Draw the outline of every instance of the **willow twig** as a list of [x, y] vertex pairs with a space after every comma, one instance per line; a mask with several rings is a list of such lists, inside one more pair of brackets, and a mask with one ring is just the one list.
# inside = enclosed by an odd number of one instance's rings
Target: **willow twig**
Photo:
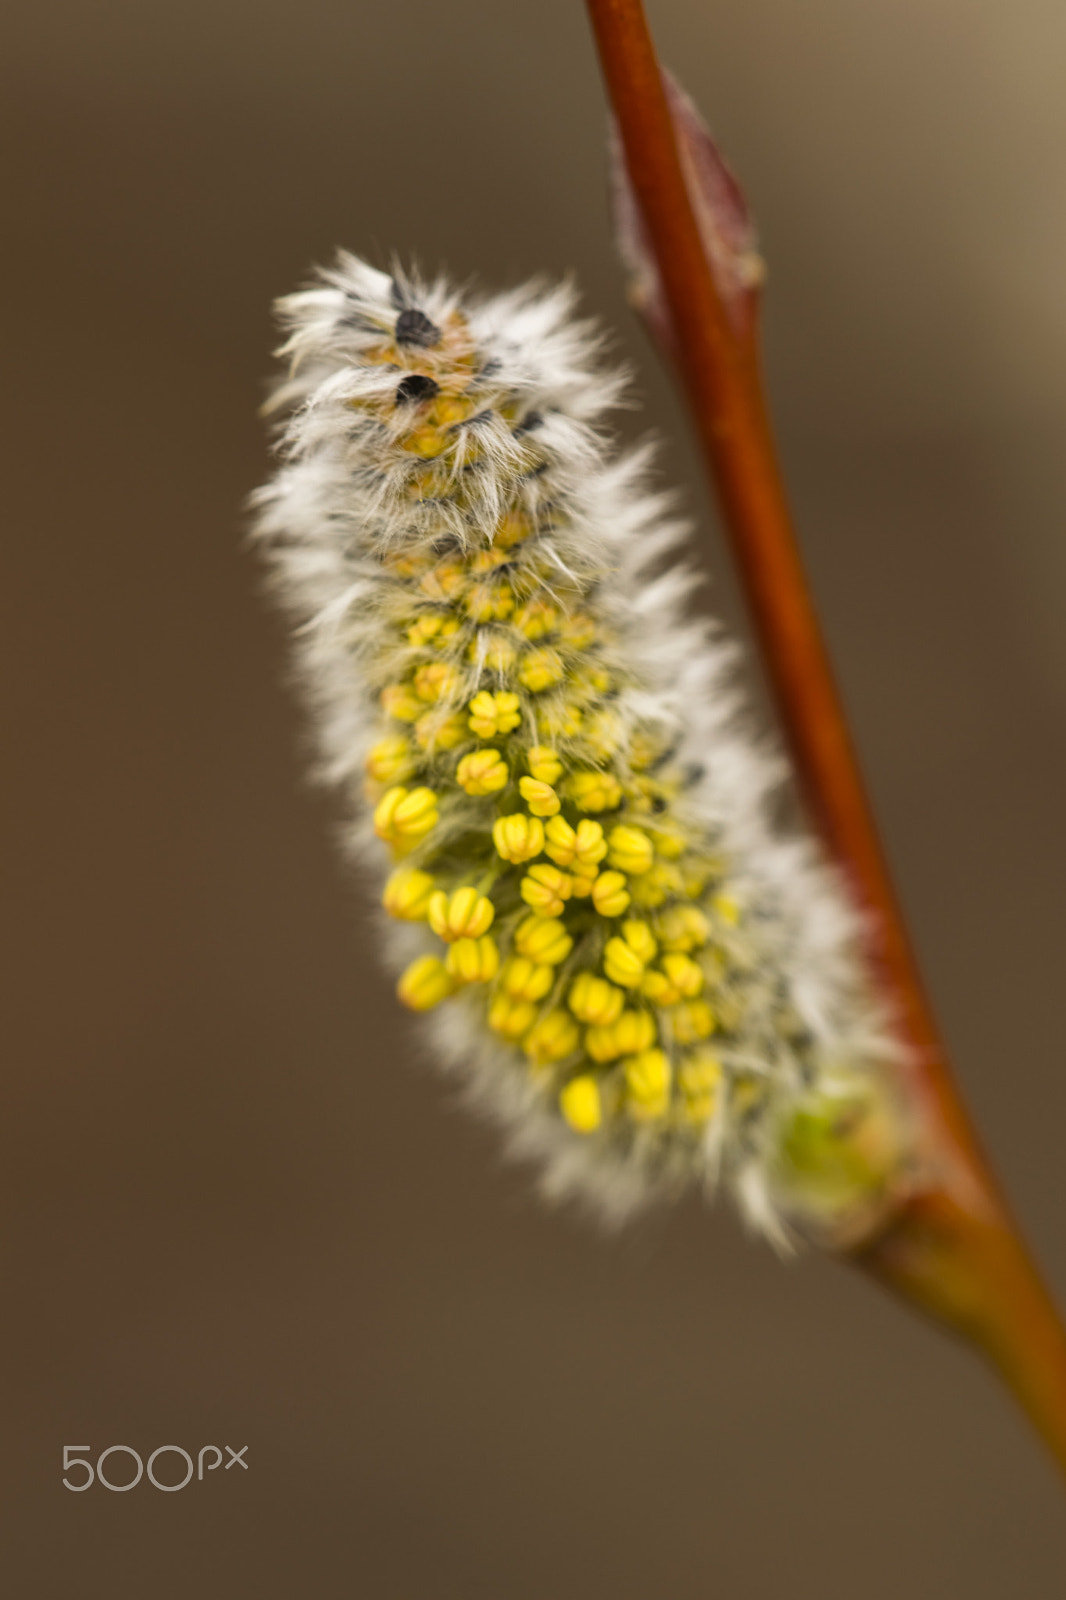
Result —
[[754, 317], [739, 326], [729, 318], [703, 247], [681, 165], [660, 69], [640, 0], [588, 0], [588, 8], [630, 178], [658, 269], [672, 324], [673, 347], [746, 593], [795, 768], [813, 818], [869, 919], [869, 960], [909, 1048], [908, 1087], [923, 1141], [922, 1183], [897, 1209], [877, 1238], [851, 1254], [857, 1265], [972, 1341], [990, 1357], [1066, 1469], [1066, 1333], [999, 1190], [959, 1092], [928, 1000], [887, 867], [802, 565], [768, 417]]

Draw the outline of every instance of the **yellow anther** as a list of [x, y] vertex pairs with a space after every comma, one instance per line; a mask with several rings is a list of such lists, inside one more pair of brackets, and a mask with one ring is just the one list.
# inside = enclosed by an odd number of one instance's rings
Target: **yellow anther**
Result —
[[528, 601], [513, 618], [514, 623], [528, 640], [535, 641], [554, 629], [559, 619], [558, 609], [541, 598]]
[[648, 871], [653, 864], [654, 850], [651, 839], [642, 829], [629, 826], [617, 826], [611, 830], [608, 840], [609, 851], [608, 860], [610, 865], [630, 875], [635, 876]]
[[436, 956], [426, 955], [415, 960], [403, 973], [397, 985], [397, 994], [400, 1000], [411, 1009], [421, 1012], [430, 1009], [453, 993], [453, 982], [443, 963]]
[[576, 873], [572, 873], [572, 894], [575, 899], [586, 898], [591, 894], [596, 880], [597, 872], [596, 867], [591, 869], [592, 876], [586, 876]]
[[722, 921], [734, 927], [739, 921], [740, 909], [736, 900], [727, 894], [718, 894], [713, 901], [713, 908]]
[[664, 949], [685, 952], [704, 946], [709, 938], [709, 926], [706, 916], [694, 905], [677, 905], [663, 912], [655, 923]]
[[563, 764], [554, 750], [547, 746], [535, 745], [527, 751], [527, 763], [530, 774], [534, 779], [547, 784], [554, 784], [563, 771]]
[[512, 731], [521, 721], [518, 695], [508, 691], [481, 691], [471, 700], [469, 708], [469, 725], [472, 732], [483, 738], [490, 738]]
[[561, 1060], [575, 1051], [580, 1041], [580, 1033], [574, 1020], [564, 1010], [553, 1010], [534, 1025], [524, 1043], [524, 1048], [530, 1059], [539, 1064], [547, 1064]]
[[403, 853], [412, 848], [433, 828], [438, 820], [437, 797], [431, 789], [424, 786], [409, 790], [400, 785], [387, 790], [374, 812], [374, 828], [377, 836], [394, 847], [397, 852]]
[[424, 704], [408, 684], [389, 685], [382, 691], [380, 699], [383, 710], [398, 721], [414, 722], [424, 711]]
[[623, 741], [624, 729], [621, 718], [614, 711], [601, 710], [589, 718], [585, 730], [585, 739], [593, 755], [601, 760], [609, 759], [620, 747]]
[[531, 812], [535, 817], [546, 818], [555, 816], [560, 809], [560, 801], [554, 789], [549, 784], [530, 777], [523, 776], [519, 781], [519, 789]]
[[528, 816], [522, 813], [515, 813], [497, 819], [493, 827], [493, 838], [498, 854], [504, 859], [511, 862], [522, 862], [533, 858], [540, 854], [544, 847], [544, 826], [540, 819]]
[[592, 617], [584, 613], [577, 613], [563, 619], [560, 624], [560, 634], [570, 645], [579, 650], [587, 648], [597, 637], [597, 624]]
[[600, 915], [611, 918], [620, 916], [628, 909], [631, 895], [627, 892], [625, 876], [616, 870], [600, 873], [592, 885], [592, 899], [596, 910]]
[[399, 441], [401, 448], [423, 459], [431, 459], [440, 455], [446, 447], [446, 440], [440, 429], [428, 425], [413, 430], [402, 437]]
[[656, 1041], [657, 1033], [655, 1020], [649, 1011], [623, 1010], [613, 1029], [620, 1055], [636, 1054], [652, 1047]]
[[635, 1120], [643, 1121], [661, 1118], [668, 1109], [671, 1073], [668, 1058], [661, 1049], [650, 1049], [627, 1060], [624, 1065], [628, 1110]]
[[463, 886], [450, 895], [438, 890], [430, 896], [428, 904], [428, 920], [434, 932], [447, 942], [467, 938], [477, 939], [486, 933], [494, 920], [495, 910], [492, 902], [471, 886]]
[[508, 781], [509, 768], [496, 749], [484, 748], [467, 755], [460, 760], [456, 772], [456, 778], [460, 786], [471, 796], [484, 796], [497, 792], [505, 787]]
[[558, 868], [545, 863], [540, 863], [531, 867], [527, 876], [521, 880], [520, 893], [523, 899], [537, 915], [548, 918], [557, 917], [563, 909], [564, 902], [569, 899], [572, 891], [572, 879]]
[[462, 591], [468, 580], [466, 571], [463, 565], [456, 561], [440, 562], [420, 580], [420, 588], [430, 599], [439, 603], [452, 599]]
[[456, 669], [445, 662], [436, 661], [424, 664], [416, 670], [413, 682], [414, 691], [420, 700], [432, 704], [453, 694], [460, 682], [460, 676]]
[[467, 659], [473, 663], [479, 663], [490, 672], [505, 673], [512, 667], [516, 658], [515, 648], [504, 635], [480, 630], [478, 637], [471, 641], [467, 649]]
[[681, 953], [668, 953], [662, 958], [661, 966], [682, 997], [691, 998], [699, 994], [704, 986], [704, 976], [701, 967], [689, 957]]
[[538, 964], [525, 957], [517, 957], [509, 961], [504, 968], [501, 977], [501, 984], [505, 992], [513, 999], [535, 1002], [544, 998], [551, 988], [555, 977], [554, 970], [550, 965]]
[[418, 647], [427, 643], [439, 632], [444, 618], [440, 613], [427, 613], [420, 616], [406, 631], [407, 640], [413, 647]]
[[683, 1098], [683, 1108], [686, 1120], [698, 1124], [706, 1123], [715, 1113], [720, 1096], [724, 1074], [720, 1060], [711, 1051], [699, 1050], [683, 1060], [678, 1071], [678, 1082]]
[[508, 558], [505, 551], [494, 545], [488, 548], [477, 551], [468, 562], [471, 572], [478, 574], [490, 573], [507, 562]]
[[604, 971], [609, 979], [626, 988], [635, 988], [639, 986], [644, 976], [645, 964], [638, 954], [621, 938], [615, 937], [607, 941], [604, 953]]
[[466, 597], [465, 603], [467, 611], [473, 620], [479, 623], [485, 623], [506, 618], [514, 610], [515, 600], [514, 595], [509, 586], [503, 583], [483, 581], [474, 585]]
[[545, 733], [553, 739], [574, 737], [581, 728], [582, 714], [580, 708], [568, 700], [561, 703], [550, 704], [538, 709], [538, 716]]
[[560, 866], [573, 866], [585, 876], [594, 877], [597, 865], [607, 853], [607, 846], [601, 824], [585, 818], [579, 823], [576, 830], [562, 817], [554, 817], [546, 829], [546, 853]]
[[525, 518], [519, 512], [509, 512], [502, 517], [496, 528], [493, 542], [504, 550], [509, 550], [527, 536], [531, 530]]
[[661, 861], [655, 863], [651, 869], [631, 881], [631, 886], [634, 903], [646, 908], [655, 908], [661, 905], [672, 895], [681, 892], [683, 886], [681, 873], [673, 863]]
[[573, 946], [573, 939], [566, 931], [562, 922], [555, 918], [529, 916], [519, 925], [514, 936], [515, 949], [521, 954], [536, 962], [556, 966], [566, 959]]
[[624, 1006], [624, 995], [622, 990], [589, 972], [583, 972], [574, 980], [567, 999], [571, 1010], [578, 1020], [594, 1026], [609, 1027], [618, 1020]]
[[683, 836], [675, 832], [670, 832], [656, 828], [653, 832], [653, 840], [657, 854], [664, 859], [672, 861], [678, 860], [684, 852], [686, 847], [686, 842]]
[[435, 881], [430, 874], [414, 869], [399, 869], [391, 874], [386, 884], [382, 899], [383, 906], [393, 916], [402, 920], [416, 921], [427, 920], [429, 901], [435, 889]]
[[622, 936], [631, 949], [636, 953], [646, 966], [655, 958], [657, 951], [657, 943], [647, 923], [637, 919], [629, 919], [622, 925]]
[[691, 998], [698, 994], [703, 986], [704, 978], [701, 968], [687, 956], [679, 953], [669, 953], [662, 958], [662, 971], [652, 970], [646, 973], [642, 986], [643, 993], [656, 1004], [662, 1006], [671, 1006], [686, 998]]
[[505, 993], [499, 992], [494, 997], [489, 1008], [488, 1021], [490, 1028], [508, 1040], [517, 1041], [530, 1030], [536, 1018], [536, 1006], [531, 1002], [513, 999]]
[[378, 741], [368, 753], [365, 764], [368, 775], [380, 783], [395, 783], [410, 775], [415, 765], [410, 745], [405, 737], [398, 735]]
[[690, 999], [674, 1007], [670, 1013], [675, 1039], [681, 1044], [692, 1044], [710, 1037], [715, 1030], [715, 1018], [711, 1006], [703, 999]]
[[468, 984], [487, 982], [495, 977], [499, 968], [499, 951], [494, 939], [488, 935], [478, 938], [461, 938], [450, 944], [445, 960], [446, 970], [457, 983]]
[[559, 1097], [560, 1110], [567, 1123], [576, 1133], [589, 1134], [596, 1131], [602, 1123], [602, 1107], [599, 1087], [594, 1077], [588, 1074], [572, 1079], [562, 1090]]
[[649, 1013], [625, 1010], [614, 1025], [609, 1027], [592, 1027], [587, 1030], [585, 1041], [586, 1054], [599, 1063], [605, 1063], [621, 1056], [635, 1054], [650, 1047], [655, 1043], [656, 1033], [654, 1022]]
[[530, 651], [523, 659], [518, 670], [518, 676], [523, 685], [533, 693], [541, 692], [562, 680], [565, 672], [563, 661], [556, 651], [550, 648], [541, 648]]
[[611, 675], [602, 668], [591, 668], [587, 674], [587, 681], [597, 693], [605, 694], [609, 691], [612, 685]]
[[420, 747], [427, 750], [434, 748], [446, 751], [455, 748], [469, 738], [466, 719], [460, 712], [446, 713], [440, 707], [423, 714], [415, 724], [415, 736]]
[[573, 774], [568, 780], [567, 791], [579, 810], [596, 813], [615, 809], [621, 804], [622, 792], [620, 784], [611, 774], [592, 771], [582, 771]]

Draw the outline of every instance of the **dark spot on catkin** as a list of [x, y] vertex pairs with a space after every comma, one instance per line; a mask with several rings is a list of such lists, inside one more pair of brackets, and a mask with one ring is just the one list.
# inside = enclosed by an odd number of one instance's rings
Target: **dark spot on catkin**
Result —
[[439, 344], [442, 336], [441, 331], [421, 310], [407, 306], [398, 316], [395, 328], [395, 337], [397, 344], [428, 348]]
[[421, 402], [432, 398], [439, 393], [439, 384], [431, 377], [425, 374], [411, 373], [406, 375], [397, 387], [395, 399], [397, 404], [408, 402]]

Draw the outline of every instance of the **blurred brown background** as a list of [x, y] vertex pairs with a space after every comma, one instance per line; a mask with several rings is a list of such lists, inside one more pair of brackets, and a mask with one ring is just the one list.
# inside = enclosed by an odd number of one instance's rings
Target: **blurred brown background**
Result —
[[[267, 470], [257, 407], [272, 340], [268, 303], [340, 242], [383, 261], [392, 250], [496, 284], [570, 268], [633, 362], [648, 406], [625, 430], [658, 429], [717, 576], [711, 601], [739, 627], [736, 593], [677, 403], [623, 306], [602, 197], [602, 95], [579, 0], [404, 0], [38, 0], [3, 24], [5, 670], [9, 943], [6, 948], [4, 1590], [20, 1597], [363, 1596], [377, 1600], [758, 1600], [1052, 1597], [1066, 1582], [1061, 1495], [1040, 1449], [979, 1365], [845, 1270], [814, 1258], [786, 1268], [695, 1202], [612, 1243], [534, 1204], [525, 1175], [502, 1167], [493, 1135], [454, 1112], [376, 970], [358, 889], [337, 868], [328, 803], [303, 787], [300, 715], [283, 687], [285, 651], [242, 539], [242, 498]], [[1066, 10], [1052, 0], [659, 0], [651, 9], [663, 52], [698, 99], [750, 191], [772, 270], [766, 336], [778, 421], [815, 586], [930, 983], [982, 1126], [1050, 1276], [1066, 1292], [1064, 853], [1066, 677]], [[182, 1491], [69, 1494], [60, 1484], [65, 1445], [249, 1444], [248, 1462]]]

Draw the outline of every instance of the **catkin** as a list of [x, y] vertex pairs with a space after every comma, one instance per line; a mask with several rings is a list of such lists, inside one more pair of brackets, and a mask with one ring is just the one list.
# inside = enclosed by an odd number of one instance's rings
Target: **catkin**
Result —
[[403, 1003], [432, 1017], [436, 1048], [541, 1167], [548, 1192], [581, 1196], [606, 1215], [622, 1216], [652, 1196], [725, 1176], [750, 1219], [780, 1240], [791, 1228], [840, 1236], [865, 1227], [903, 1171], [902, 1134], [885, 1073], [896, 1053], [856, 956], [854, 915], [807, 844], [778, 836], [767, 813], [779, 770], [738, 722], [729, 647], [684, 608], [693, 577], [670, 557], [685, 532], [647, 485], [647, 451], [613, 454], [599, 426], [623, 385], [599, 364], [596, 331], [574, 319], [570, 290], [537, 286], [481, 300], [342, 258], [313, 288], [280, 301], [288, 369], [272, 400], [285, 417], [277, 476], [259, 494], [257, 527], [281, 600], [295, 619], [298, 667], [317, 722], [323, 775], [345, 794], [351, 848], [380, 869]]

